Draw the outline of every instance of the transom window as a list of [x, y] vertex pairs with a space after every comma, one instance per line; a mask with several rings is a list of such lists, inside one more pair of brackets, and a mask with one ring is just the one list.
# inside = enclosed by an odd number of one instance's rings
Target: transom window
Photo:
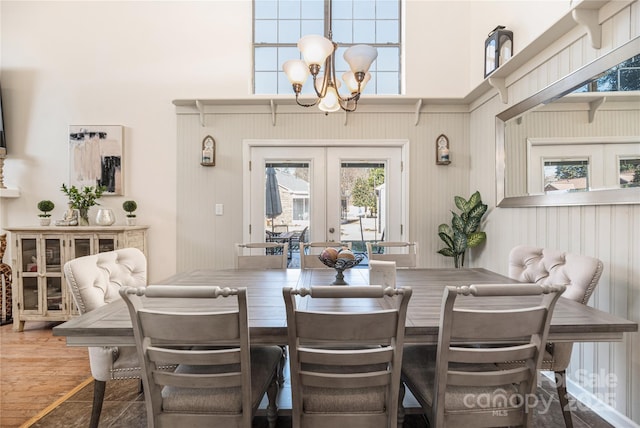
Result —
[[[294, 94], [291, 85], [282, 69], [282, 64], [289, 59], [302, 59], [296, 43], [303, 35], [320, 34], [331, 39], [339, 45], [336, 54], [336, 72], [338, 76], [349, 69], [342, 56], [348, 47], [358, 44], [368, 44], [378, 49], [378, 56], [372, 65], [370, 71], [372, 78], [365, 88], [363, 94], [400, 94], [401, 84], [401, 25], [400, 14], [401, 0], [254, 0], [254, 94]], [[308, 79], [302, 91], [303, 94], [313, 94], [312, 79]]]

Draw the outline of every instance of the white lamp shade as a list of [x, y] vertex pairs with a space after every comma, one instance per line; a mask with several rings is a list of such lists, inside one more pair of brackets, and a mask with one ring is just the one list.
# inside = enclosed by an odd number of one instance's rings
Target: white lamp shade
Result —
[[283, 69], [290, 82], [293, 84], [298, 84], [303, 85], [307, 78], [309, 74], [309, 70], [307, 64], [302, 60], [287, 60], [283, 65]]
[[[324, 81], [324, 74], [319, 74], [316, 78], [315, 87], [317, 91], [318, 92], [322, 92], [322, 88]], [[334, 82], [336, 88], [338, 89], [341, 87], [341, 83], [341, 81]]]
[[309, 65], [315, 64], [322, 66], [329, 55], [333, 52], [334, 48], [332, 41], [320, 35], [308, 35], [303, 37], [297, 42], [298, 49], [302, 52], [305, 62]]
[[377, 57], [378, 53], [376, 49], [368, 45], [355, 45], [346, 50], [343, 56], [345, 60], [349, 65], [351, 70], [353, 73], [362, 72], [367, 72], [369, 69], [372, 63]]
[[[358, 92], [358, 83], [353, 72], [345, 72], [342, 76], [342, 78], [350, 92], [351, 93]], [[360, 92], [362, 92], [368, 82], [371, 78], [371, 75], [368, 71], [360, 85]]]
[[327, 112], [334, 112], [339, 110], [340, 106], [336, 89], [333, 87], [329, 87], [325, 96], [317, 107], [321, 110]]

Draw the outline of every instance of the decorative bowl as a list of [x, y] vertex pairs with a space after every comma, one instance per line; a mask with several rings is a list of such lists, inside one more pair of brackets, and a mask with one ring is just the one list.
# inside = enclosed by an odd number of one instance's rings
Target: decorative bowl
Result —
[[320, 260], [323, 264], [327, 266], [335, 269], [337, 273], [334, 282], [330, 285], [346, 285], [348, 284], [344, 279], [343, 271], [351, 268], [359, 264], [364, 258], [364, 254], [354, 254], [354, 259], [341, 258], [337, 258], [337, 260], [333, 260], [322, 256], [323, 255], [318, 256]]

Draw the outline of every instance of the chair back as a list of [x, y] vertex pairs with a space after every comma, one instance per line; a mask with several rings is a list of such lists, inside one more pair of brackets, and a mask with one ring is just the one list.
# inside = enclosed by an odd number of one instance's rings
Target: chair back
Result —
[[[233, 289], [210, 286], [188, 286], [152, 285], [145, 288], [125, 287], [119, 292], [127, 304], [131, 318], [139, 358], [142, 364], [142, 376], [149, 426], [211, 426], [250, 427], [252, 419], [251, 372], [246, 295], [246, 288]], [[177, 312], [162, 309], [162, 299], [198, 299], [200, 303], [205, 299], [212, 300], [234, 296], [228, 304], [207, 310]], [[165, 366], [178, 366], [173, 370], [167, 370]]]
[[566, 284], [566, 289], [562, 296], [586, 305], [597, 284], [603, 272], [603, 263], [598, 259], [593, 257], [568, 253], [556, 250], [524, 245], [513, 247], [509, 255], [509, 266], [508, 273], [509, 277], [522, 282], [530, 282], [540, 284]]
[[[118, 290], [127, 287], [145, 287], [147, 283], [147, 261], [143, 252], [135, 248], [125, 248], [112, 251], [79, 257], [68, 261], [63, 268], [66, 281], [80, 314], [84, 314], [121, 298]], [[123, 347], [89, 347], [88, 352], [92, 376], [98, 381], [106, 381], [116, 379], [140, 378], [139, 364], [135, 349], [132, 345]]]
[[[284, 288], [283, 293], [286, 307], [292, 393], [292, 424], [293, 428], [338, 426], [361, 427], [391, 427], [397, 424], [398, 396], [407, 304], [411, 295], [411, 288], [394, 289], [377, 286], [351, 286], [347, 287], [317, 286], [299, 289]], [[325, 310], [303, 310], [298, 307], [296, 299], [300, 299], [300, 307], [316, 306], [312, 300], [323, 299], [317, 307]], [[348, 307], [348, 311], [328, 310], [327, 307]], [[360, 307], [362, 311], [354, 310], [354, 305]], [[347, 303], [343, 299], [355, 299]]]
[[396, 288], [396, 261], [369, 260], [369, 285], [380, 285], [387, 287]]
[[63, 268], [66, 281], [80, 314], [85, 313], [116, 300], [120, 299], [119, 290], [123, 287], [144, 287], [147, 283], [147, 261], [143, 252], [135, 248], [126, 248], [80, 257], [68, 261]]
[[[533, 282], [539, 284], [566, 284], [566, 289], [562, 296], [586, 305], [589, 299], [598, 283], [603, 271], [603, 263], [598, 259], [593, 257], [568, 253], [557, 250], [525, 245], [521, 245], [513, 248], [510, 252], [508, 273], [509, 277], [522, 282]], [[557, 371], [566, 369], [570, 362], [573, 345], [571, 342], [560, 342], [552, 344], [551, 357], [545, 364], [544, 369]]]
[[318, 257], [325, 248], [330, 247], [338, 249], [345, 247], [352, 250], [352, 242], [324, 242], [316, 241], [314, 242], [300, 242], [300, 263], [301, 269], [318, 268], [330, 268], [321, 262]]
[[243, 244], [239, 243], [235, 244], [235, 269], [286, 269], [288, 265], [288, 243], [263, 242], [261, 243], [249, 243]]
[[367, 252], [369, 260], [395, 261], [398, 268], [415, 268], [417, 264], [418, 245], [417, 242], [403, 242], [382, 241], [378, 242], [366, 242]]
[[[455, 426], [530, 426], [533, 409], [526, 408], [535, 394], [537, 386], [537, 372], [541, 364], [553, 310], [556, 302], [566, 287], [531, 284], [484, 284], [458, 287], [447, 287], [443, 295], [436, 361], [433, 406], [433, 423], [434, 427]], [[515, 296], [522, 299], [522, 306], [507, 309], [498, 301], [481, 310], [471, 310], [464, 308], [464, 299], [498, 298], [502, 296]], [[497, 365], [510, 361], [524, 361], [523, 366], [504, 370]], [[448, 412], [447, 407], [460, 402], [465, 401], [462, 407]], [[475, 344], [487, 344], [484, 346], [464, 346], [465, 342]], [[495, 408], [497, 402], [501, 407]]]

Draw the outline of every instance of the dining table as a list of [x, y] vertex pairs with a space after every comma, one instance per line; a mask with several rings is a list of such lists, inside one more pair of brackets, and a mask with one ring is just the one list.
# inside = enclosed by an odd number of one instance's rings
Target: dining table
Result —
[[[282, 291], [284, 287], [307, 287], [317, 285], [330, 285], [335, 279], [336, 271], [330, 268], [320, 269], [276, 269], [254, 270], [228, 269], [221, 270], [199, 269], [179, 273], [155, 284], [162, 285], [213, 285], [223, 287], [247, 287], [248, 312], [251, 343], [287, 345], [286, 313]], [[517, 281], [483, 268], [420, 268], [416, 269], [397, 269], [396, 287], [412, 287], [412, 295], [408, 306], [405, 331], [405, 343], [437, 344], [442, 296], [445, 287], [478, 284], [509, 284]], [[550, 324], [549, 341], [586, 342], [621, 341], [624, 334], [638, 331], [638, 324], [623, 318], [565, 298], [559, 298]], [[126, 306], [121, 299], [108, 304], [58, 325], [53, 328], [53, 336], [65, 336], [68, 346], [135, 346], [130, 317]], [[365, 311], [372, 308], [370, 299], [350, 299], [348, 303], [334, 299], [323, 299], [321, 303], [313, 303], [306, 309]], [[211, 304], [176, 298], [160, 302], [161, 308], [188, 311], [212, 310]], [[369, 273], [367, 268], [354, 268], [344, 271], [344, 278], [348, 284], [339, 286], [369, 285]], [[492, 306], [514, 308], [527, 303], [522, 297], [500, 297], [492, 300]], [[486, 307], [486, 299], [468, 297], [459, 300], [461, 305], [476, 309]], [[223, 309], [235, 303], [226, 299], [217, 299], [213, 306]], [[386, 299], [379, 299], [378, 307], [384, 307]]]

